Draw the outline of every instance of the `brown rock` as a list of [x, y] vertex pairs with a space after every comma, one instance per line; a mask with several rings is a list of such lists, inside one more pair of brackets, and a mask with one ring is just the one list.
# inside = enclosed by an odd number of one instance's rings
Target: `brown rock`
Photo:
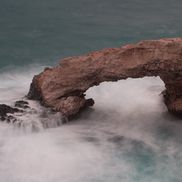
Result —
[[170, 112], [177, 114], [182, 114], [182, 38], [168, 38], [170, 39], [151, 40], [143, 41], [136, 44], [132, 44], [116, 48], [110, 48], [90, 53], [86, 55], [66, 58], [60, 61], [59, 66], [52, 68], [46, 69], [40, 74], [35, 76], [32, 82], [28, 96], [29, 99], [39, 100], [44, 105], [53, 108], [54, 110], [62, 112], [66, 116], [71, 116], [76, 114], [83, 108], [89, 105], [93, 105], [94, 104], [93, 100], [86, 100], [84, 94], [87, 89], [104, 81], [115, 81], [128, 78], [128, 77], [135, 78], [140, 78], [146, 76], [159, 76], [164, 82], [166, 87], [166, 91], [164, 96], [166, 104]]

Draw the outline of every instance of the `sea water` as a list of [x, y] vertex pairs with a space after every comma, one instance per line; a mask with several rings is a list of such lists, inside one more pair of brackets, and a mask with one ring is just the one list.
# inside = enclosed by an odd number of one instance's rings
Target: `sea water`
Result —
[[[161, 93], [165, 88], [163, 82], [157, 77], [147, 77], [139, 79], [129, 79], [116, 82], [105, 82], [96, 87], [90, 88], [86, 93], [88, 98], [92, 97], [95, 101], [94, 107], [84, 113], [77, 119], [69, 123], [59, 126], [55, 124], [60, 117], [50, 117], [50, 121], [54, 124], [45, 129], [42, 124], [41, 112], [44, 108], [32, 100], [30, 104], [38, 111], [32, 114], [28, 113], [22, 119], [25, 127], [20, 127], [0, 122], [0, 182], [122, 182], [182, 182], [182, 120], [171, 116], [164, 105]], [[20, 0], [0, 0], [0, 103], [12, 105], [14, 101], [22, 99], [27, 94], [33, 75], [37, 74], [47, 66], [53, 66], [63, 57], [82, 54], [107, 47], [116, 47], [127, 43], [134, 42], [144, 39], [152, 39], [164, 37], [176, 37], [181, 36], [182, 30], [181, 18], [182, 0], [156, 0], [152, 1], [146, 0], [102, 0], [98, 1], [94, 0], [43, 0], [30, 1]], [[32, 125], [36, 123], [38, 130], [31, 130]]]

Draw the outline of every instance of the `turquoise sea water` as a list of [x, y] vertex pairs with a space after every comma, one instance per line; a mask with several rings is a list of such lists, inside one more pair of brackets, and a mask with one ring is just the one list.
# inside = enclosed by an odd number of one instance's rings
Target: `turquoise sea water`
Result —
[[[129, 79], [113, 83], [104, 83], [87, 91], [87, 97], [93, 97], [96, 103], [93, 109], [83, 114], [81, 118], [62, 126], [45, 129], [42, 128], [40, 115], [44, 109], [38, 103], [32, 102], [31, 104], [38, 112], [25, 115], [22, 119], [25, 127], [20, 128], [0, 122], [0, 182], [131, 182], [182, 182], [182, 121], [168, 114], [160, 94], [165, 88], [160, 78], [144, 78], [142, 79]], [[164, 37], [181, 37], [182, 33], [181, 17], [182, 19], [182, 0], [177, 0], [73, 0], [0, 0], [0, 103], [12, 104], [26, 95], [33, 75], [38, 73], [46, 66], [55, 65], [63, 57], [82, 54], [107, 47], [116, 47], [128, 43], [135, 42], [145, 39], [156, 39]], [[40, 131], [36, 133], [32, 132], [30, 127], [34, 124], [38, 124]], [[47, 121], [55, 124], [59, 117], [48, 117]]]
[[181, 22], [182, 14], [181, 15], [182, 4], [181, 0], [101, 0], [34, 0], [30, 1], [26, 0], [0, 0], [0, 67], [16, 65], [24, 65], [32, 63], [53, 64], [57, 63], [57, 60], [63, 57], [73, 55], [77, 55], [107, 47], [114, 47], [122, 45], [129, 42], [135, 42], [144, 39], [152, 39], [164, 37], [177, 37], [182, 35], [182, 26]]

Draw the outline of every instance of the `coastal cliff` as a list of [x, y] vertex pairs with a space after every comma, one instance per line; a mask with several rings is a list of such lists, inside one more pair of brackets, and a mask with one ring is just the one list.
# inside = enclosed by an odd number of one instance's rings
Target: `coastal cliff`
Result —
[[61, 60], [58, 66], [51, 68], [46, 68], [43, 72], [38, 75], [35, 75], [31, 84], [29, 92], [27, 96], [31, 99], [40, 101], [42, 105], [52, 108], [53, 110], [61, 112], [66, 117], [71, 117], [77, 114], [81, 110], [94, 104], [93, 99], [86, 99], [85, 94], [86, 90], [93, 86], [98, 85], [102, 82], [107, 81], [115, 81], [130, 78], [139, 78], [147, 76], [159, 76], [164, 82], [166, 89], [163, 93], [164, 95], [164, 101], [169, 111], [177, 115], [182, 115], [182, 38], [167, 38], [169, 39], [150, 40], [142, 41], [135, 44], [131, 44], [116, 48], [110, 48], [97, 51], [81, 56], [69, 57]]

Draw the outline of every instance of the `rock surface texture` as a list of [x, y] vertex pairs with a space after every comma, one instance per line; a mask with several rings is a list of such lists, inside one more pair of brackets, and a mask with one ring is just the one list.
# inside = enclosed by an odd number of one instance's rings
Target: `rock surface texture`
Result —
[[38, 100], [45, 106], [50, 107], [54, 110], [59, 111], [67, 117], [73, 116], [85, 107], [92, 106], [95, 102], [91, 99], [85, 99], [85, 91], [89, 88], [95, 85], [99, 85], [101, 82], [108, 81], [115, 81], [128, 78], [140, 78], [146, 76], [159, 76], [164, 81], [166, 89], [164, 93], [164, 100], [169, 111], [178, 115], [182, 114], [182, 38], [168, 38], [170, 39], [149, 40], [143, 41], [135, 44], [131, 44], [117, 48], [110, 48], [80, 56], [71, 57], [61, 60], [59, 65], [53, 68], [47, 68], [41, 73], [33, 78], [28, 95], [28, 99]]

